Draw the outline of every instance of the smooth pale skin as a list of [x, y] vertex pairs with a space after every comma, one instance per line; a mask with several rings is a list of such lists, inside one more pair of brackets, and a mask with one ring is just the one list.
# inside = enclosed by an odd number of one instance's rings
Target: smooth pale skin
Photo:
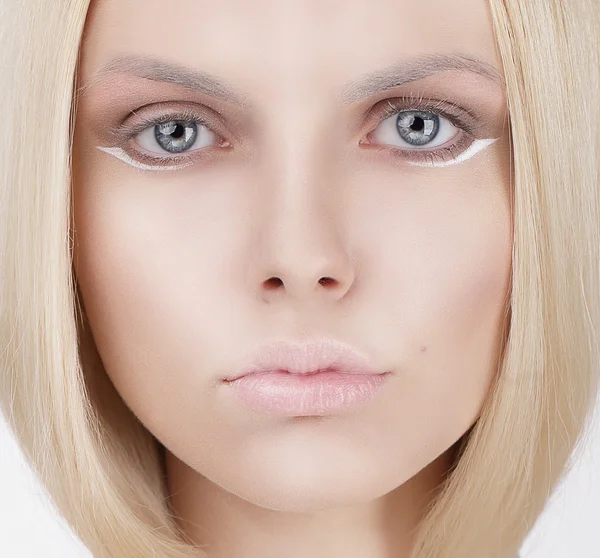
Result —
[[[75, 271], [94, 339], [110, 380], [130, 409], [167, 449], [167, 473], [172, 506], [190, 536], [219, 558], [402, 558], [408, 555], [416, 525], [435, 486], [451, 463], [451, 447], [476, 422], [497, 369], [511, 268], [510, 151], [503, 87], [475, 73], [452, 69], [344, 106], [337, 97], [345, 82], [419, 54], [461, 53], [500, 67], [486, 0], [252, 0], [201, 1], [97, 0], [87, 20], [79, 79], [86, 86], [100, 67], [119, 54], [151, 55], [214, 74], [234, 85], [253, 103], [250, 110], [174, 85], [118, 74], [95, 81], [79, 99], [74, 150]], [[233, 363], [253, 344], [275, 338], [298, 340], [323, 334], [341, 339], [367, 352], [380, 369], [394, 373], [375, 400], [361, 409], [339, 415], [301, 419], [273, 417], [248, 410], [219, 383]], [[477, 114], [488, 138], [501, 138], [466, 162], [441, 168], [413, 167], [382, 144], [375, 150], [358, 143], [379, 124], [365, 115], [375, 104], [406, 94], [449, 99]], [[202, 114], [221, 114], [216, 131], [231, 146], [182, 170], [166, 172], [141, 171], [96, 148], [115, 145], [108, 132], [141, 106], [154, 104], [158, 110], [192, 105]]]

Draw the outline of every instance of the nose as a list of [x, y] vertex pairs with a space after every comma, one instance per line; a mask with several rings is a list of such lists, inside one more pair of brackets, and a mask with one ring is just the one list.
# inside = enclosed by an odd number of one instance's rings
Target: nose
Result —
[[262, 300], [268, 303], [287, 301], [301, 306], [318, 302], [337, 301], [347, 296], [355, 281], [355, 271], [347, 240], [342, 231], [338, 216], [341, 212], [335, 208], [335, 203], [310, 194], [313, 190], [294, 190], [298, 195], [278, 190], [278, 195], [270, 197], [270, 202], [262, 207], [259, 239], [254, 241], [249, 248], [252, 252], [250, 269], [251, 287]]
[[338, 139], [335, 126], [331, 126], [331, 111], [326, 102], [314, 100], [316, 95], [297, 96], [295, 92], [286, 91], [274, 98], [287, 99], [286, 103], [272, 105], [263, 138], [263, 153], [269, 155], [259, 157], [257, 168], [258, 185], [254, 191], [253, 232], [249, 241], [251, 289], [266, 303], [294, 304], [298, 308], [317, 302], [338, 301], [347, 296], [355, 283], [355, 266], [351, 242], [348, 232], [348, 212], [344, 198], [343, 173], [340, 154], [336, 148]]

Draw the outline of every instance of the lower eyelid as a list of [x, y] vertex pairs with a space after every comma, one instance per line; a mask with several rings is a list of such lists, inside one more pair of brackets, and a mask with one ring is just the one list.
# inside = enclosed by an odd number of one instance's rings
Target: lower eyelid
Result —
[[144, 163], [133, 158], [123, 149], [119, 147], [110, 147], [96, 146], [99, 150], [111, 155], [136, 168], [141, 170], [162, 171], [172, 171], [179, 170], [194, 164], [193, 162], [187, 162], [177, 165], [168, 165], [150, 164]]
[[[408, 149], [404, 150], [393, 146], [382, 144], [369, 143], [365, 145], [371, 145], [386, 150], [396, 157], [403, 159], [403, 163], [412, 166], [437, 167], [443, 167], [461, 163], [469, 159], [499, 139], [495, 138], [478, 139], [474, 138], [466, 130], [461, 130], [458, 135], [461, 139], [445, 149], [442, 145], [432, 149], [423, 148], [419, 149]], [[133, 157], [124, 149], [120, 147], [112, 147], [96, 146], [99, 150], [107, 153], [140, 170], [161, 171], [176, 171], [197, 164], [192, 160], [178, 164], [163, 165], [158, 161], [154, 163], [146, 163]], [[457, 147], [464, 143], [468, 145], [458, 154], [446, 160], [439, 155], [444, 152], [452, 152], [453, 148]], [[192, 153], [205, 150], [209, 146], [183, 153]], [[228, 141], [224, 147], [232, 147]], [[434, 160], [437, 152], [438, 161]], [[363, 141], [358, 143], [364, 145]], [[192, 158], [193, 156], [183, 155]]]
[[489, 138], [485, 139], [476, 139], [469, 144], [470, 145], [458, 155], [452, 159], [435, 161], [406, 161], [406, 164], [415, 166], [434, 167], [442, 167], [459, 164], [469, 159], [498, 140], [500, 138]]
[[[437, 161], [424, 159], [421, 161], [412, 161], [408, 160], [404, 163], [411, 166], [432, 167], [443, 167], [461, 163], [469, 159], [498, 140], [500, 138], [487, 138], [473, 141], [468, 147], [457, 156], [448, 160], [441, 160]], [[140, 170], [159, 171], [174, 171], [183, 169], [194, 164], [193, 162], [188, 162], [178, 165], [168, 165], [146, 164], [138, 161], [129, 156], [123, 149], [117, 147], [113, 148], [97, 146], [98, 149], [111, 155]]]

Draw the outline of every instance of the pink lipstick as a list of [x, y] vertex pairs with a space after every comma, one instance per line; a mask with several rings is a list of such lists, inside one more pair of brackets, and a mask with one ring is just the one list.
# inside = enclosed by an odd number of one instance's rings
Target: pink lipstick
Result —
[[320, 339], [298, 343], [281, 341], [261, 346], [235, 367], [224, 381], [233, 394], [255, 411], [284, 416], [302, 416], [336, 414], [354, 409], [374, 398], [391, 372], [377, 370], [366, 355], [347, 344], [333, 339]]

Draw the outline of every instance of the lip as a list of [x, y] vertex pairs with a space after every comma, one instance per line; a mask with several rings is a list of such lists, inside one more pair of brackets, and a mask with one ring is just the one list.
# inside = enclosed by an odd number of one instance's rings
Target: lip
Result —
[[299, 416], [333, 414], [349, 410], [364, 404], [375, 396], [390, 372], [377, 369], [366, 354], [343, 342], [333, 339], [323, 338], [301, 342], [278, 341], [259, 346], [233, 368], [224, 380], [233, 393], [247, 405], [257, 411], [286, 416]]

